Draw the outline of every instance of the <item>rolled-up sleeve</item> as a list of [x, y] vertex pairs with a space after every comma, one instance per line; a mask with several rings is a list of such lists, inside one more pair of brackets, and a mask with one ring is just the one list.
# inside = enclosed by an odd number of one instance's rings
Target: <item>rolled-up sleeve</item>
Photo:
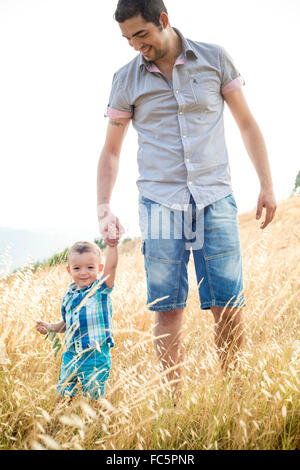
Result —
[[100, 292], [103, 294], [110, 294], [113, 290], [114, 286], [113, 286], [110, 288], [108, 288], [106, 282], [103, 282], [100, 287]]
[[112, 86], [110, 95], [109, 102], [105, 116], [110, 118], [110, 119], [131, 118], [133, 117], [133, 107], [129, 103], [126, 94], [126, 92], [119, 77], [115, 74], [113, 78]]
[[235, 66], [232, 59], [228, 53], [222, 48], [220, 48], [220, 54], [221, 76], [221, 91], [222, 95], [226, 95], [225, 94], [240, 88], [245, 85], [245, 81]]

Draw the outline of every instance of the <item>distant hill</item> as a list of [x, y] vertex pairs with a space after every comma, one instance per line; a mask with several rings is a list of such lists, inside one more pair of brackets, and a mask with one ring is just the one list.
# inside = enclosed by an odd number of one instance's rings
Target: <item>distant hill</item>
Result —
[[[3, 273], [10, 273], [17, 268], [22, 267], [30, 262], [43, 261], [62, 251], [76, 241], [85, 239], [93, 241], [100, 235], [96, 233], [92, 236], [88, 236], [79, 230], [58, 233], [43, 231], [37, 231], [21, 230], [4, 227], [0, 227], [0, 278]], [[280, 202], [276, 214], [275, 219], [265, 231], [260, 231], [259, 226], [263, 218], [259, 221], [255, 221], [255, 208], [251, 211], [245, 213], [239, 214], [239, 222], [241, 243], [242, 249], [248, 249], [248, 244], [250, 239], [254, 240], [271, 230], [273, 232], [279, 225], [284, 224], [289, 227], [290, 235], [294, 233], [296, 237], [299, 237], [299, 230], [296, 234], [295, 224], [299, 224], [300, 216], [300, 196], [295, 196]], [[120, 244], [119, 249], [120, 254], [133, 252], [140, 243], [140, 239], [134, 239], [124, 244]], [[294, 222], [291, 225], [291, 216]], [[4, 258], [8, 258], [6, 262]]]
[[5, 227], [0, 227], [0, 274], [10, 272], [31, 262], [41, 261], [66, 248], [79, 239], [82, 239], [82, 235], [74, 232], [70, 233], [59, 233], [44, 231], [35, 231], [16, 229]]

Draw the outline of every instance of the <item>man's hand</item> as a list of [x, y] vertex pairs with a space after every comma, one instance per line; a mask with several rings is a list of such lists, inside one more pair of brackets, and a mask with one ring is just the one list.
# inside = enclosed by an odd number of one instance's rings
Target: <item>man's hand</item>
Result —
[[125, 231], [118, 218], [113, 214], [108, 206], [101, 205], [98, 208], [99, 230], [104, 242], [109, 246], [113, 247], [117, 246], [121, 237]]
[[264, 207], [266, 210], [264, 219], [260, 226], [261, 229], [263, 229], [267, 227], [267, 226], [273, 219], [276, 211], [277, 205], [274, 194], [272, 190], [267, 190], [261, 189], [261, 191], [259, 195], [257, 206], [256, 217], [257, 220], [261, 218], [263, 210]]

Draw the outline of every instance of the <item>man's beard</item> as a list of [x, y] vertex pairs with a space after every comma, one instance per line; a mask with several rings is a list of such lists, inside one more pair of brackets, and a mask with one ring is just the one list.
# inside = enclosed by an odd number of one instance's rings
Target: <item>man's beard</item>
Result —
[[152, 46], [151, 52], [151, 56], [148, 58], [145, 57], [145, 59], [149, 61], [154, 62], [164, 57], [167, 52], [168, 51], [158, 50]]

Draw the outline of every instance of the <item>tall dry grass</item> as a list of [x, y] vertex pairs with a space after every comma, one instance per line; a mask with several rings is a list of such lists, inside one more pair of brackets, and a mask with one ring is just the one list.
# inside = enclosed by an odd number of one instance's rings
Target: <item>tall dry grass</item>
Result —
[[15, 273], [9, 280], [0, 282], [0, 426], [0, 445], [2, 449], [287, 449], [300, 449], [299, 394], [300, 341], [299, 333], [300, 291], [300, 196], [280, 203], [275, 221], [264, 232], [260, 231], [254, 218], [254, 212], [240, 216], [240, 225], [247, 307], [243, 310], [247, 341], [241, 354], [241, 370], [238, 378], [233, 374], [224, 378], [221, 373], [214, 345], [213, 318], [210, 311], [200, 311], [193, 265], [190, 263], [190, 291], [185, 315], [184, 334], [183, 398], [174, 409], [156, 359], [153, 344], [153, 315], [145, 306], [146, 291], [142, 256], [138, 243], [125, 244], [122, 249], [113, 298], [115, 338], [116, 345], [112, 352], [112, 368], [105, 397], [95, 408], [80, 395], [69, 407], [56, 407], [55, 388], [59, 373], [60, 355], [54, 358], [50, 342], [36, 332], [34, 319], [39, 318], [54, 322], [60, 320], [60, 302], [70, 281], [64, 266], [33, 272]]

